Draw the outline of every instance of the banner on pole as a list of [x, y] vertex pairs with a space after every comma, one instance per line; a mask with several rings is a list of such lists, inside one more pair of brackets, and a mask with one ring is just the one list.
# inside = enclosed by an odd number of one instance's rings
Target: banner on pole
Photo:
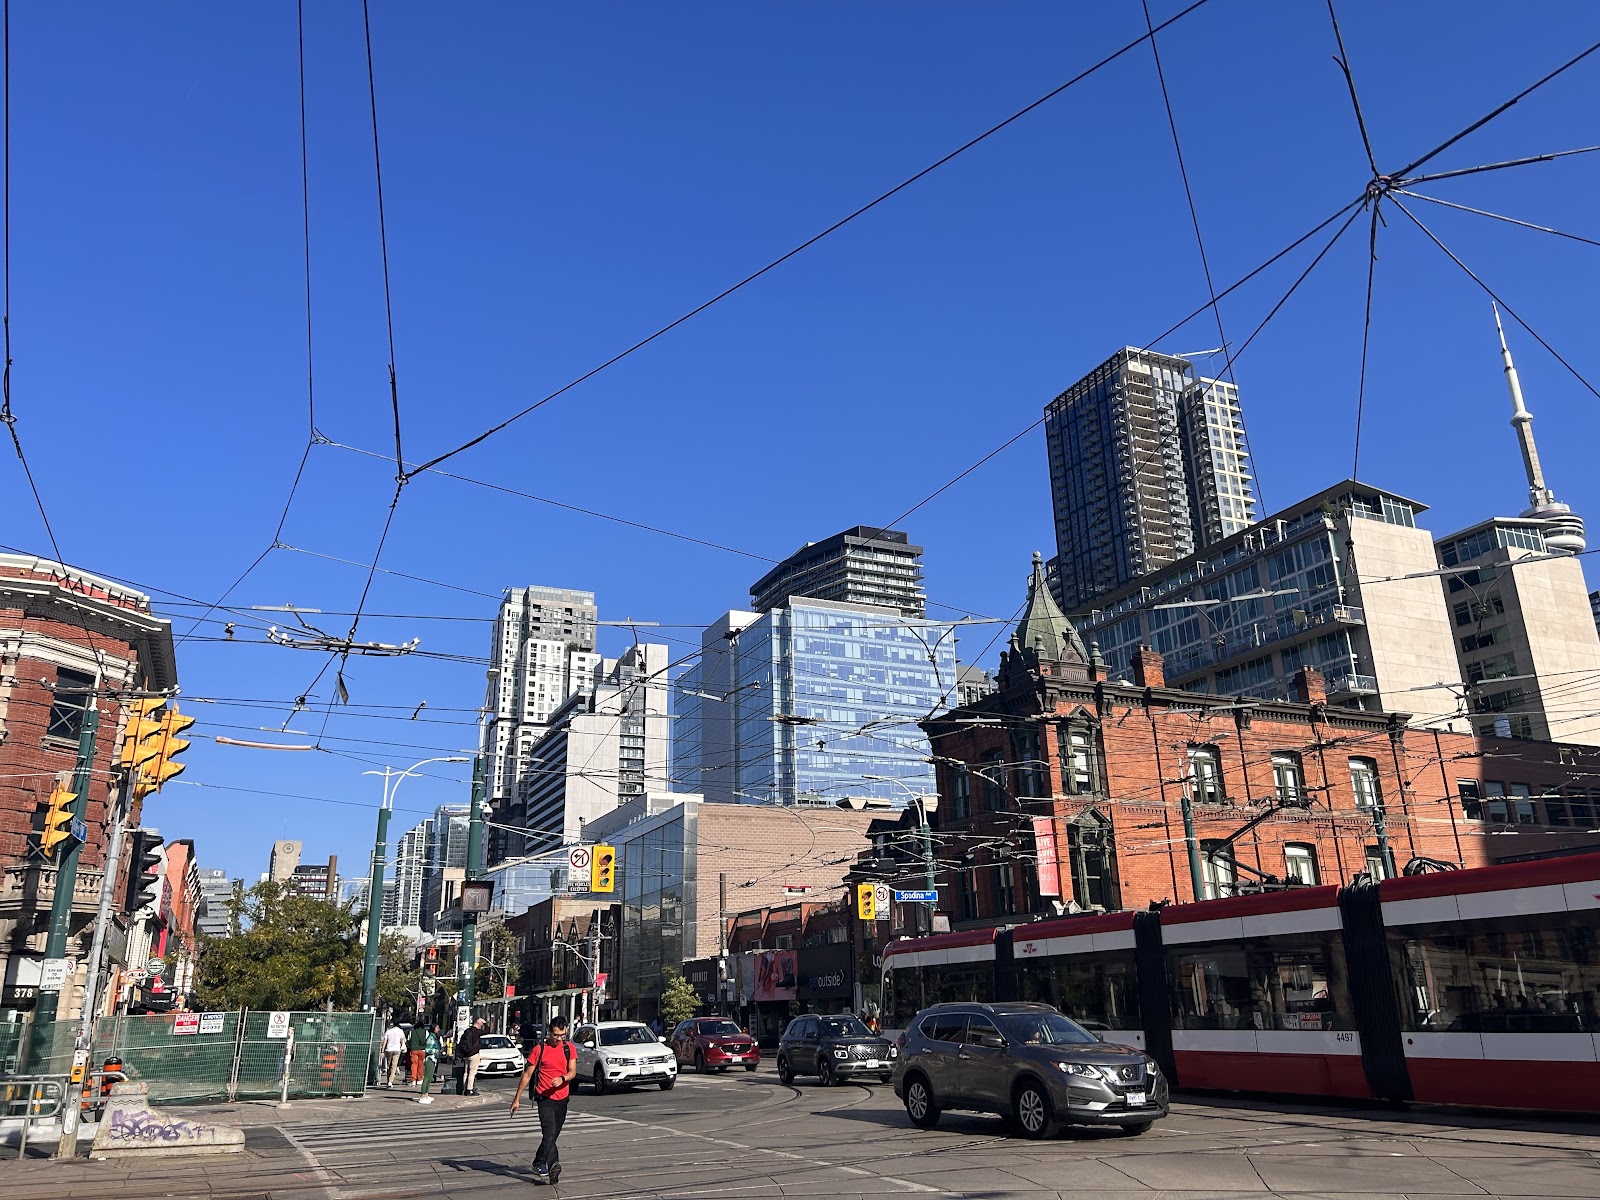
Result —
[[1038, 888], [1040, 896], [1057, 897], [1061, 894], [1057, 848], [1054, 819], [1050, 817], [1033, 817], [1032, 822], [1036, 847]]

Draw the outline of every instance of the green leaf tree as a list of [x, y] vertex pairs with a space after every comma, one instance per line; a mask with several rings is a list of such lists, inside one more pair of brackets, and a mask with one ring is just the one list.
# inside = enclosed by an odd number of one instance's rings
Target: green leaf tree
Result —
[[517, 936], [501, 921], [480, 923], [478, 931], [478, 947], [475, 985], [478, 1001], [497, 1001], [504, 993], [504, 985], [516, 985], [520, 976]]
[[278, 882], [262, 882], [235, 900], [233, 922], [240, 932], [226, 938], [208, 939], [201, 954], [195, 989], [208, 1009], [306, 1010], [332, 1004], [335, 1009], [354, 1009], [360, 1001], [364, 955], [359, 935], [361, 922], [353, 904], [341, 904], [300, 895]]
[[668, 1030], [694, 1015], [700, 1004], [700, 998], [693, 988], [683, 977], [681, 970], [675, 967], [664, 967], [662, 971], [663, 987], [660, 1003], [661, 1019]]

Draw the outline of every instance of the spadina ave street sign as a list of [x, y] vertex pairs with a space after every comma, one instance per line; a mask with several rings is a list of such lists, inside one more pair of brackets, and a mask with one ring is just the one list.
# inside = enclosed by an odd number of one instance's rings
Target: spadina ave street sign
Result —
[[896, 901], [904, 903], [937, 903], [937, 892], [933, 890], [895, 890], [894, 897]]

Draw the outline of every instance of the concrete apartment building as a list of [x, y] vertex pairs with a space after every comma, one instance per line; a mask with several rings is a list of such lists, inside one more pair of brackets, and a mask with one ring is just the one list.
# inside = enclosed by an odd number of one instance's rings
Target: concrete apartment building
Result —
[[1112, 678], [1130, 679], [1133, 653], [1145, 645], [1163, 655], [1166, 686], [1227, 696], [1287, 699], [1299, 669], [1313, 666], [1324, 676], [1330, 704], [1373, 712], [1400, 711], [1444, 728], [1459, 729], [1462, 678], [1452, 628], [1439, 585], [1433, 537], [1415, 524], [1426, 505], [1349, 479], [1295, 504], [1243, 531], [1102, 596], [1094, 608], [1076, 620], [1081, 637], [1100, 655]]
[[505, 856], [538, 855], [581, 840], [585, 824], [632, 798], [668, 788], [667, 646], [637, 643], [617, 659], [607, 659], [597, 666], [593, 685], [574, 694], [550, 715], [545, 734], [532, 746], [515, 803], [506, 808], [499, 821], [538, 833], [504, 835]]
[[1128, 346], [1115, 354], [1045, 406], [1045, 425], [1057, 551], [1050, 570], [1058, 601], [1068, 611], [1081, 610], [1129, 581], [1183, 559], [1254, 522], [1257, 504], [1237, 387], [1227, 382], [1194, 377], [1192, 364], [1185, 359]]
[[[149, 596], [78, 568], [26, 555], [0, 553], [0, 981], [0, 1016], [34, 1008], [60, 862], [38, 854], [38, 824], [57, 781], [69, 781], [77, 761], [81, 733], [91, 710], [98, 716], [91, 780], [83, 805], [88, 839], [79, 849], [66, 952], [80, 967], [58, 1002], [62, 1019], [78, 1014], [91, 926], [102, 890], [112, 774], [126, 713], [111, 693], [174, 688], [178, 681], [170, 622], [153, 616]], [[110, 966], [125, 966], [125, 949], [113, 945]], [[138, 824], [140, 806], [135, 804], [129, 827]]]
[[[516, 800], [523, 780], [523, 766], [532, 755], [534, 743], [546, 732], [551, 715], [575, 693], [590, 687], [601, 658], [595, 651], [597, 612], [593, 592], [533, 586], [507, 590], [494, 626], [482, 742], [487, 765], [486, 796], [497, 809]], [[506, 851], [497, 838], [490, 841], [491, 861], [498, 861]]]
[[235, 892], [234, 882], [229, 878], [226, 871], [218, 868], [199, 868], [200, 909], [196, 921], [196, 929], [204, 937], [227, 937], [231, 931], [231, 907]]
[[809, 543], [778, 564], [751, 587], [751, 605], [758, 613], [785, 605], [793, 596], [829, 600], [848, 605], [864, 604], [898, 610], [904, 617], [921, 618], [925, 612], [925, 597], [922, 584], [921, 547], [909, 544], [908, 536], [901, 531], [858, 526], [814, 543]]
[[867, 830], [875, 814], [837, 809], [715, 803], [691, 794], [648, 794], [605, 814], [586, 830], [585, 840], [615, 845], [618, 856], [618, 889], [609, 899], [619, 905], [621, 917], [615, 977], [607, 985], [616, 1013], [647, 1021], [658, 1013], [662, 966], [679, 967], [686, 960], [718, 953], [726, 916], [746, 909], [783, 902], [786, 887], [837, 891], [857, 856], [867, 848]]

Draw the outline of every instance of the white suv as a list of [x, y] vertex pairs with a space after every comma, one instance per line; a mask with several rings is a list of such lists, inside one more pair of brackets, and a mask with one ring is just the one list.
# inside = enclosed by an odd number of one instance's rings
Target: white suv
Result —
[[675, 1055], [645, 1024], [627, 1021], [611, 1021], [577, 1026], [573, 1036], [577, 1056], [575, 1085], [585, 1082], [592, 1083], [597, 1092], [604, 1094], [614, 1088], [653, 1083], [665, 1092], [675, 1085], [678, 1070]]

